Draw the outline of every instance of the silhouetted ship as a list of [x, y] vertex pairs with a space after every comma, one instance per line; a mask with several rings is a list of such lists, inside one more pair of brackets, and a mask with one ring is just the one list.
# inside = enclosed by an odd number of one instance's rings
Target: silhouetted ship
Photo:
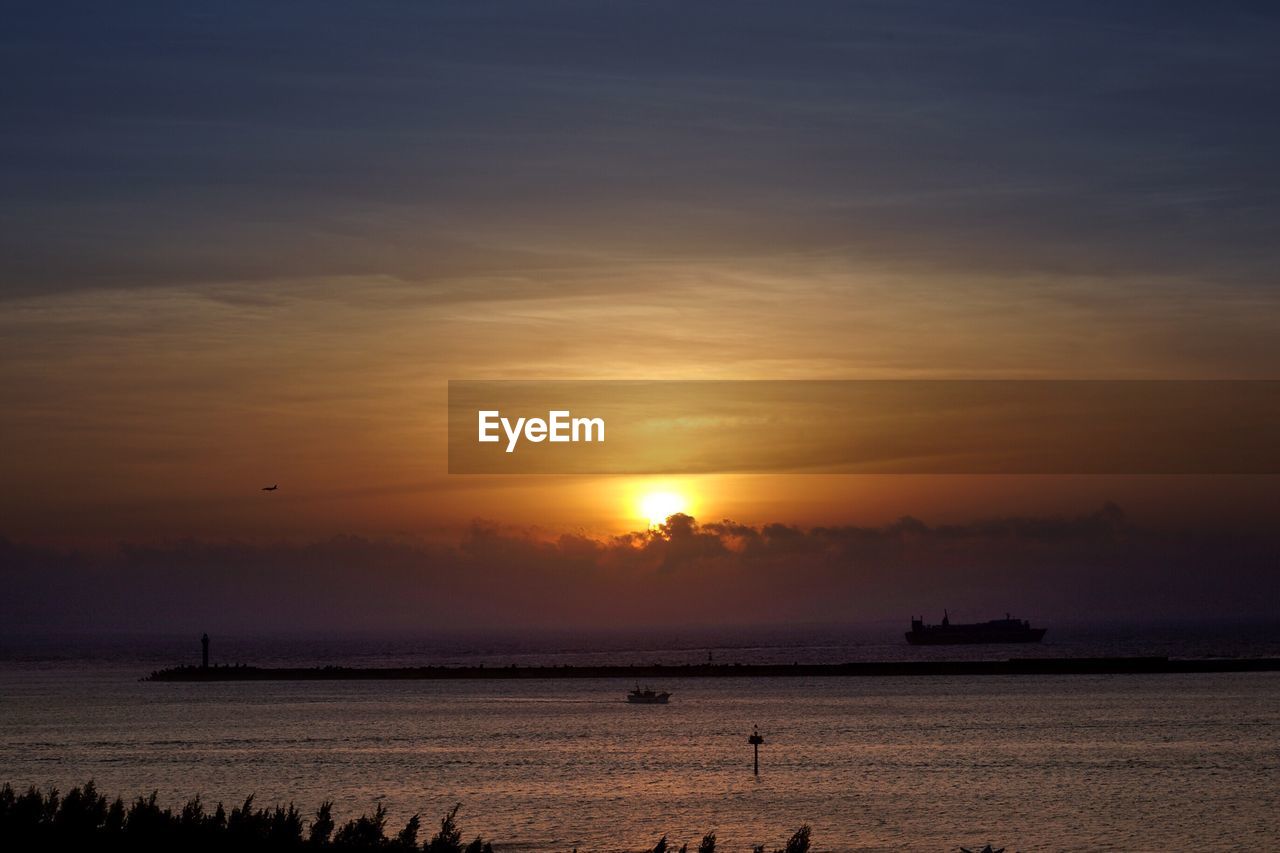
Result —
[[913, 618], [910, 631], [904, 635], [911, 645], [993, 644], [998, 643], [1033, 643], [1041, 641], [1047, 629], [1033, 628], [1028, 621], [1012, 618], [1008, 613], [1004, 619], [972, 624], [951, 624], [945, 610], [944, 617], [940, 625], [925, 625], [922, 619]]
[[637, 704], [667, 704], [671, 694], [668, 692], [657, 692], [647, 687], [642, 690], [638, 685], [635, 689], [627, 694], [627, 702]]

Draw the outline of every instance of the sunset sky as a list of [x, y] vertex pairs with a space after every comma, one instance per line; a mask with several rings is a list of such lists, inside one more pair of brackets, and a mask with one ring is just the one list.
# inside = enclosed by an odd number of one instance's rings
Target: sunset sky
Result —
[[[431, 549], [473, 540], [478, 520], [532, 543], [571, 534], [597, 544], [649, 525], [654, 492], [703, 522], [882, 527], [907, 514], [935, 526], [1009, 517], [1089, 518], [1111, 500], [1141, 527], [1267, 530], [1280, 508], [1275, 478], [1103, 478], [757, 475], [656, 478], [450, 476], [446, 471], [446, 384], [450, 379], [1277, 378], [1280, 373], [1280, 168], [1280, 18], [1264, 4], [1058, 4], [1024, 6], [1003, 3], [653, 4], [580, 3], [228, 4], [19, 4], [0, 30], [4, 131], [0, 136], [0, 534], [16, 549], [167, 547], [179, 541], [296, 548], [346, 535]], [[1245, 602], [1273, 583], [1271, 551], [1236, 596]]]

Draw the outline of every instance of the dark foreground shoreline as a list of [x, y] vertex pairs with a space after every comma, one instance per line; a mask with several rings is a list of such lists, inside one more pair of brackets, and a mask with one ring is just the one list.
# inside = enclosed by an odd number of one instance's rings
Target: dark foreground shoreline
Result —
[[650, 681], [678, 678], [843, 677], [1018, 675], [1164, 674], [1280, 671], [1280, 658], [1214, 659], [1172, 659], [1165, 657], [1101, 657], [1093, 658], [1013, 658], [1001, 661], [942, 661], [856, 662], [840, 664], [722, 664], [575, 666], [516, 666], [334, 667], [182, 666], [155, 671], [144, 680], [162, 682], [455, 679], [618, 679]]
[[[419, 814], [414, 814], [397, 834], [389, 824], [387, 808], [379, 802], [374, 812], [339, 825], [334, 819], [332, 801], [323, 802], [309, 821], [293, 803], [264, 808], [256, 806], [252, 794], [229, 812], [220, 801], [211, 811], [197, 794], [179, 810], [160, 805], [156, 793], [127, 802], [119, 796], [112, 802], [91, 781], [62, 795], [55, 787], [46, 793], [33, 785], [23, 791], [6, 782], [0, 789], [0, 849], [22, 853], [30, 851], [71, 850], [81, 853], [171, 853], [265, 853], [311, 851], [417, 853], [495, 853], [492, 843], [479, 836], [467, 844], [457, 819], [460, 803], [441, 818], [438, 832], [421, 844], [418, 837], [426, 832]], [[810, 853], [811, 827], [804, 823], [773, 853]], [[688, 843], [677, 848], [664, 833], [655, 846], [642, 848], [653, 853], [686, 853]], [[717, 853], [717, 836], [712, 830], [698, 842], [694, 853]], [[765, 853], [766, 845], [756, 843], [752, 853]]]

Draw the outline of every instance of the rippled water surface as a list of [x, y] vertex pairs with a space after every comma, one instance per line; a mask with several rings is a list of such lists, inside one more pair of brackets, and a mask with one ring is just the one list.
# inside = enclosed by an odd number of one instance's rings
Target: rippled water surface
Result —
[[[0, 776], [19, 784], [68, 786], [92, 778], [107, 792], [131, 794], [154, 791], [173, 805], [194, 794], [229, 802], [255, 792], [259, 802], [293, 801], [308, 810], [329, 798], [344, 817], [385, 802], [397, 827], [417, 810], [428, 820], [461, 801], [464, 830], [494, 838], [503, 848], [638, 849], [664, 833], [690, 843], [715, 828], [724, 849], [745, 849], [757, 841], [779, 845], [792, 828], [807, 821], [822, 850], [950, 850], [991, 841], [1018, 850], [1276, 849], [1280, 844], [1280, 675], [1027, 676], [857, 679], [687, 680], [658, 685], [675, 693], [670, 706], [628, 706], [622, 699], [628, 684], [615, 681], [367, 682], [162, 684], [139, 682], [139, 661], [13, 659], [0, 663]], [[755, 723], [765, 735], [760, 779], [753, 778], [747, 736]]]

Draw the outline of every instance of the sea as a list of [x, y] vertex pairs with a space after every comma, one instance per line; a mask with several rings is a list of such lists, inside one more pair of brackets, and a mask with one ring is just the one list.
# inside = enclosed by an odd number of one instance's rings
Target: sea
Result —
[[[483, 835], [502, 850], [614, 851], [651, 849], [663, 835], [678, 847], [714, 830], [721, 850], [775, 849], [800, 825], [810, 825], [815, 849], [826, 851], [956, 851], [990, 844], [1012, 851], [1280, 850], [1280, 673], [1150, 675], [679, 679], [651, 686], [674, 694], [668, 706], [628, 705], [622, 680], [153, 683], [141, 679], [156, 668], [199, 661], [199, 631], [189, 636], [65, 636], [0, 638], [0, 782], [66, 789], [90, 780], [109, 795], [150, 795], [175, 808], [197, 794], [207, 803], [294, 803], [307, 814], [329, 799], [339, 821], [386, 806], [390, 831], [419, 813], [428, 828], [457, 803], [465, 836]], [[900, 624], [397, 636], [212, 636], [212, 658], [224, 664], [377, 666], [438, 664], [731, 663], [1129, 655], [1188, 657], [1280, 657], [1280, 625], [1086, 625], [1053, 627], [1042, 646], [911, 648], [902, 641]], [[757, 777], [748, 738], [755, 726], [763, 736]]]

